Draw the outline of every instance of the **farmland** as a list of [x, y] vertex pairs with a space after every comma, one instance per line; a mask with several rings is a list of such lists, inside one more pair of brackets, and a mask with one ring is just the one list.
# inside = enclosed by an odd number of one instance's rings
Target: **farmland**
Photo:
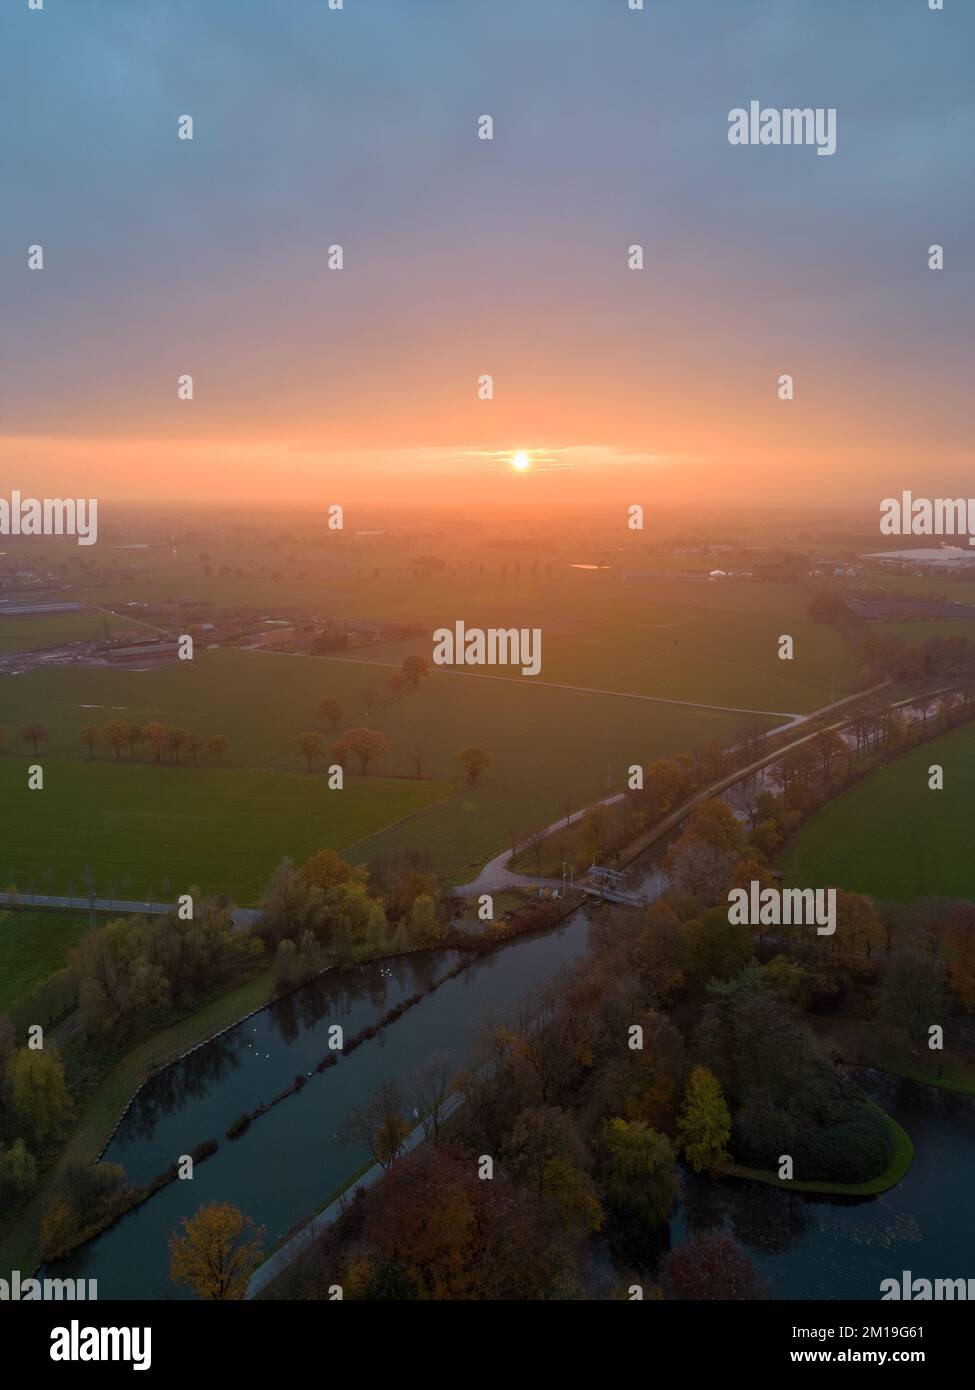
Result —
[[79, 941], [89, 929], [88, 916], [74, 913], [33, 912], [29, 910], [0, 910], [0, 1014], [7, 1012], [14, 1003], [28, 994], [63, 965], [67, 951]]
[[241, 903], [255, 902], [272, 869], [286, 855], [300, 861], [321, 847], [340, 849], [450, 794], [451, 788], [437, 782], [348, 777], [343, 791], [328, 791], [325, 778], [291, 773], [269, 773], [44, 759], [45, 781], [43, 791], [27, 791], [24, 759], [0, 760], [0, 804], [3, 808], [0, 841], [0, 874], [5, 888], [49, 894], [81, 890], [85, 865], [91, 865], [97, 894], [117, 897], [155, 896], [169, 901], [190, 887], [231, 894]]
[[[371, 687], [381, 692], [393, 668], [375, 664], [380, 655], [355, 661], [220, 649], [149, 673], [104, 668], [39, 670], [7, 683], [5, 714], [11, 752], [0, 763], [9, 786], [26, 784], [24, 746], [14, 732], [27, 720], [39, 720], [50, 735], [40, 754], [48, 774], [44, 793], [23, 793], [45, 801], [61, 759], [68, 759], [70, 789], [87, 816], [104, 813], [102, 825], [123, 838], [99, 853], [120, 872], [119, 844], [129, 847], [134, 820], [116, 817], [116, 787], [132, 786], [131, 816], [187, 818], [187, 787], [201, 786], [194, 804], [231, 830], [235, 816], [260, 816], [262, 804], [273, 805], [254, 834], [271, 847], [271, 859], [299, 848], [276, 830], [299, 823], [305, 808], [288, 813], [285, 796], [263, 794], [261, 776], [287, 773], [280, 788], [322, 787], [321, 779], [307, 776], [295, 740], [302, 730], [319, 729], [330, 744], [333, 731], [315, 717], [321, 699], [333, 695], [344, 708], [338, 730], [366, 723], [386, 734], [391, 749], [368, 780], [372, 809], [356, 832], [337, 841], [344, 846], [367, 835], [354, 856], [366, 857], [383, 844], [414, 845], [431, 851], [435, 868], [448, 874], [482, 861], [519, 835], [557, 819], [569, 799], [575, 809], [621, 788], [629, 765], [713, 740], [731, 741], [743, 718], [739, 715], [538, 685], [528, 680], [494, 679], [435, 671], [416, 689], [366, 715], [362, 691]], [[131, 766], [127, 752], [117, 762], [105, 748], [91, 764], [85, 759], [79, 729], [89, 719], [101, 724], [114, 717], [143, 724], [153, 719], [206, 736], [221, 732], [231, 743], [221, 770], [209, 758], [206, 767], [155, 766], [144, 748]], [[380, 832], [405, 814], [395, 799], [384, 811], [378, 785], [383, 776], [393, 789], [431, 785], [398, 780], [415, 772], [412, 759], [418, 753], [424, 777], [453, 785], [461, 774], [457, 754], [470, 743], [485, 748], [493, 762], [480, 784], [465, 788], [455, 800], [397, 828], [391, 839]], [[244, 794], [225, 773], [245, 770], [259, 777]]]
[[[972, 829], [971, 805], [975, 791], [975, 729], [969, 724], [915, 750], [850, 789], [811, 819], [787, 848], [779, 864], [788, 883], [812, 886], [833, 885], [884, 899], [906, 903], [927, 895], [975, 899], [975, 836]], [[928, 768], [935, 763], [944, 766], [944, 791], [928, 789]]]
[[13, 616], [6, 616], [0, 613], [0, 651], [22, 651], [79, 641], [103, 641], [107, 637], [143, 631], [138, 625], [121, 617], [88, 608], [77, 611]]

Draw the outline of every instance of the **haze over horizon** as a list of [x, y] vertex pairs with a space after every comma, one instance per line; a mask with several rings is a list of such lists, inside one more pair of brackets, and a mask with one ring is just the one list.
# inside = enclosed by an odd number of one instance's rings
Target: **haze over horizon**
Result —
[[[502, 1], [461, 10], [440, 0], [328, 10], [322, 5], [172, 1], [165, 16], [100, 0], [78, 0], [68, 8], [3, 13], [0, 74], [15, 120], [0, 135], [8, 210], [0, 240], [5, 319], [0, 460], [8, 487], [146, 501], [178, 493], [188, 504], [364, 500], [379, 492], [385, 504], [562, 506], [629, 498], [683, 504], [869, 505], [900, 488], [961, 493], [971, 470], [972, 187], [956, 177], [973, 132], [966, 97], [975, 14], [957, 7], [937, 16], [909, 0], [803, 0], [651, 6], [642, 15], [576, 0]], [[822, 160], [809, 148], [735, 148], [727, 143], [728, 111], [755, 98], [770, 106], [836, 107], [837, 153]], [[43, 244], [44, 272], [27, 272], [26, 250]], [[795, 401], [777, 399], [779, 374], [795, 376]], [[928, 270], [929, 244], [945, 245], [945, 270]], [[177, 400], [179, 374], [194, 376], [193, 402]], [[631, 244], [645, 247], [645, 270], [626, 268]], [[480, 114], [493, 115], [494, 140], [476, 139]], [[344, 246], [344, 270], [327, 269], [329, 245]], [[481, 374], [494, 376], [494, 400], [477, 399]], [[193, 141], [176, 139], [182, 114], [194, 117]], [[520, 475], [509, 464], [519, 449], [533, 461]], [[611, 81], [613, 108], [589, 95]]]

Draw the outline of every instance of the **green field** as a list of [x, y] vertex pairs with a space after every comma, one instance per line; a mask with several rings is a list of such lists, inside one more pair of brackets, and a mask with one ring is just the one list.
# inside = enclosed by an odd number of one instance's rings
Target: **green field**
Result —
[[[567, 797], [575, 810], [620, 789], [630, 764], [701, 745], [711, 739], [731, 742], [744, 716], [508, 680], [435, 671], [418, 688], [367, 716], [362, 691], [382, 688], [397, 666], [380, 665], [381, 655], [349, 660], [227, 650], [203, 652], [194, 660], [143, 673], [103, 668], [39, 670], [5, 683], [9, 754], [0, 763], [26, 782], [26, 755], [15, 731], [30, 718], [41, 721], [50, 733], [41, 760], [83, 758], [71, 776], [82, 777], [86, 764], [78, 731], [89, 718], [100, 724], [115, 715], [142, 724], [154, 719], [206, 736], [222, 732], [230, 741], [227, 768], [296, 773], [305, 766], [296, 748], [297, 733], [317, 726], [331, 742], [332, 731], [315, 719], [323, 697], [336, 696], [346, 713], [340, 729], [368, 723], [387, 734], [391, 752], [374, 770], [377, 777], [411, 774], [414, 749], [422, 753], [424, 774], [442, 783], [455, 783], [461, 771], [456, 755], [470, 743], [483, 747], [494, 759], [480, 786], [466, 787], [452, 802], [381, 836], [378, 832], [400, 818], [395, 806], [377, 814], [358, 834], [376, 833], [356, 851], [365, 858], [380, 844], [416, 845], [431, 850], [436, 868], [449, 874], [502, 851], [513, 832], [520, 837], [560, 817]], [[182, 769], [151, 764], [144, 749], [131, 770], [145, 778], [134, 783], [146, 798], [140, 816], [164, 815], [170, 776]], [[88, 808], [112, 816], [104, 774], [116, 761], [102, 749], [88, 784]], [[205, 767], [185, 770], [189, 779], [217, 772], [208, 758]], [[216, 797], [234, 784], [220, 780], [212, 785]], [[272, 818], [259, 834], [273, 834]], [[124, 752], [117, 770], [130, 767]], [[297, 786], [306, 773], [285, 783]]]
[[129, 633], [145, 635], [146, 629], [126, 619], [91, 609], [84, 609], [76, 612], [15, 616], [0, 616], [0, 651], [15, 651], [32, 650], [83, 640], [102, 641], [109, 636], [118, 636]]
[[300, 861], [323, 846], [340, 850], [450, 794], [451, 786], [432, 781], [348, 777], [342, 791], [329, 791], [324, 776], [44, 759], [44, 790], [28, 791], [24, 758], [0, 759], [0, 883], [21, 893], [56, 894], [82, 890], [84, 865], [92, 865], [97, 895], [129, 898], [152, 894], [168, 901], [194, 884], [204, 891], [227, 892], [243, 905], [256, 900], [274, 866], [286, 855]]
[[5, 1013], [13, 1003], [24, 997], [64, 965], [66, 953], [89, 929], [88, 917], [66, 912], [38, 912], [0, 909], [0, 1014]]
[[944, 619], [938, 620], [891, 622], [883, 622], [875, 621], [870, 624], [872, 633], [877, 636], [895, 638], [906, 645], [917, 645], [934, 638], [944, 639], [959, 636], [975, 643], [975, 619]]
[[[779, 863], [788, 884], [819, 886], [833, 885], [883, 899], [906, 903], [927, 895], [975, 899], [975, 839], [972, 810], [975, 793], [975, 726], [967, 725], [918, 748], [850, 789], [814, 816], [789, 845]], [[943, 791], [928, 790], [928, 768], [936, 763], [944, 767]]]

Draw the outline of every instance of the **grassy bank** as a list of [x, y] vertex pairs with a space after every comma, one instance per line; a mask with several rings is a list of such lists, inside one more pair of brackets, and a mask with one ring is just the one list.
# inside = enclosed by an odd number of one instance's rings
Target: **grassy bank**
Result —
[[732, 1163], [719, 1170], [722, 1176], [741, 1178], [792, 1191], [825, 1196], [876, 1196], [891, 1189], [903, 1179], [910, 1167], [914, 1156], [913, 1145], [905, 1130], [884, 1110], [870, 1103], [883, 1116], [891, 1132], [892, 1146], [891, 1159], [884, 1171], [871, 1180], [859, 1183], [808, 1182], [780, 1179], [774, 1171], [752, 1168]]
[[[133, 1094], [148, 1077], [193, 1047], [275, 998], [273, 971], [266, 967], [197, 1011], [132, 1049], [116, 1062], [97, 1085], [81, 1110], [79, 1121], [35, 1195], [0, 1241], [0, 1278], [15, 1267], [25, 1274], [40, 1263], [39, 1237], [41, 1221], [65, 1170], [73, 1164], [91, 1164], [98, 1159]], [[77, 1037], [65, 1047], [65, 1060], [69, 1073], [85, 1065], [80, 1055], [85, 1044]]]
[[[930, 894], [959, 899], [975, 899], [975, 864], [971, 852], [970, 809], [975, 777], [975, 724], [969, 723], [915, 748], [848, 789], [808, 820], [783, 852], [779, 864], [788, 885], [835, 885], [884, 900], [909, 903]], [[944, 768], [944, 790], [929, 790], [929, 768], [936, 764]]]
[[6, 1013], [14, 1004], [23, 999], [64, 965], [67, 953], [89, 930], [88, 914], [35, 911], [19, 909], [0, 909], [0, 1014]]

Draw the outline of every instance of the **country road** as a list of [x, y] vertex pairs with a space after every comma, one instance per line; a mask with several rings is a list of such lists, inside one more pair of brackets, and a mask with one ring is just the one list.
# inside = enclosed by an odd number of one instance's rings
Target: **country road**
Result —
[[[747, 779], [758, 771], [781, 758], [787, 751], [808, 741], [823, 730], [818, 730], [781, 746], [746, 767], [729, 774], [697, 792], [680, 807], [666, 817], [645, 837], [641, 837], [638, 854], [666, 835], [686, 818], [695, 805]], [[528, 849], [536, 836], [512, 849], [506, 849], [486, 863], [476, 879], [454, 888], [454, 892], [463, 897], [494, 893], [514, 888], [540, 886], [560, 886], [563, 880], [518, 874], [505, 867], [510, 860]], [[840, 699], [806, 714], [791, 716], [791, 722], [771, 732], [779, 734], [818, 718], [855, 700], [859, 700], [888, 687], [891, 683], [889, 679], [865, 690]], [[625, 797], [625, 792], [618, 792], [553, 823], [539, 833], [544, 838], [578, 821], [592, 810], [618, 803]], [[851, 716], [827, 728], [840, 729], [850, 722]], [[897, 703], [901, 706], [921, 697], [910, 697]]]

